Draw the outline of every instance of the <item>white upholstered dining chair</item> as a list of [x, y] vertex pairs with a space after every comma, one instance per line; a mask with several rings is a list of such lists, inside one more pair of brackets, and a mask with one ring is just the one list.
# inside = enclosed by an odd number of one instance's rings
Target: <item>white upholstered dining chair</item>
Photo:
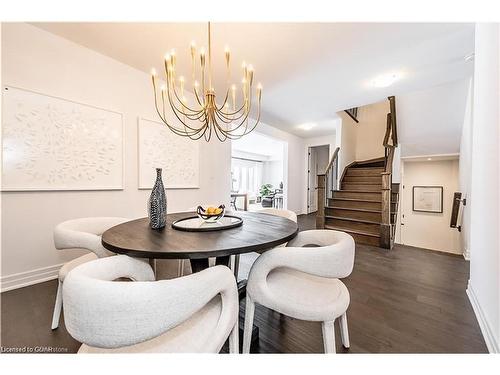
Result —
[[283, 209], [269, 208], [264, 208], [259, 210], [256, 212], [278, 216], [283, 217], [291, 220], [295, 222], [297, 222], [297, 217], [296, 213], [290, 210]]
[[[233, 271], [237, 279], [240, 270], [240, 265], [244, 274], [248, 272], [251, 265], [259, 255], [261, 252], [257, 253], [251, 253], [239, 255], [232, 255], [230, 261], [230, 267]], [[283, 217], [293, 221], [297, 224], [297, 217], [296, 213], [290, 210], [283, 209], [269, 208], [264, 208], [257, 211], [258, 213], [271, 215]], [[277, 246], [282, 247], [286, 246], [286, 242], [283, 244]], [[240, 258], [243, 257], [243, 259]]]
[[79, 265], [95, 259], [108, 256], [113, 254], [104, 248], [101, 243], [101, 235], [108, 229], [114, 226], [130, 220], [131, 219], [116, 217], [89, 217], [70, 220], [61, 223], [56, 226], [54, 230], [54, 242], [55, 246], [58, 250], [73, 249], [81, 249], [90, 251], [89, 253], [72, 260], [63, 265], [59, 271], [58, 278], [58, 286], [55, 303], [51, 328], [54, 329], [58, 328], [62, 305], [62, 285], [68, 272]]
[[[152, 267], [145, 261], [123, 255], [118, 255], [92, 261], [79, 266], [68, 274], [63, 285], [65, 323], [70, 336], [83, 343], [78, 353], [136, 353], [141, 352], [162, 353], [218, 353], [229, 336], [229, 353], [238, 353], [238, 321], [239, 305], [237, 288], [233, 273], [225, 266], [217, 266], [186, 276], [168, 280], [155, 281]], [[131, 278], [134, 282], [122, 281], [111, 281], [120, 278]]]
[[355, 246], [353, 238], [347, 233], [330, 230], [310, 230], [301, 232], [283, 248], [276, 248], [266, 252], [257, 258], [250, 271], [247, 288], [243, 353], [249, 353], [255, 303], [265, 306], [273, 310], [297, 319], [322, 322], [322, 330], [325, 353], [335, 353], [335, 344], [334, 321], [340, 317], [341, 338], [344, 346], [349, 347], [349, 341], [346, 310], [347, 311], [350, 301], [349, 291], [339, 278], [347, 277], [352, 271], [354, 263]]

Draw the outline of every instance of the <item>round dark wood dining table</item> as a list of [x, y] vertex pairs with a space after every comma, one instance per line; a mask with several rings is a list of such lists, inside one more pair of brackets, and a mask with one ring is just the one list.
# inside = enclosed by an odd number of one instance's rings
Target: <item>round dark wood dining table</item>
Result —
[[281, 217], [263, 213], [243, 211], [227, 212], [227, 214], [239, 217], [243, 220], [243, 224], [235, 228], [206, 232], [189, 232], [172, 228], [172, 223], [177, 220], [197, 215], [193, 212], [188, 212], [168, 214], [166, 226], [160, 230], [154, 230], [149, 227], [149, 218], [138, 219], [123, 223], [113, 227], [104, 232], [102, 236], [102, 243], [105, 248], [115, 253], [144, 258], [155, 259], [190, 259], [192, 271], [197, 272], [208, 267], [208, 258], [217, 257], [216, 264], [229, 265], [229, 256], [251, 252], [261, 252], [287, 242], [294, 238], [298, 232], [298, 226], [294, 221]]

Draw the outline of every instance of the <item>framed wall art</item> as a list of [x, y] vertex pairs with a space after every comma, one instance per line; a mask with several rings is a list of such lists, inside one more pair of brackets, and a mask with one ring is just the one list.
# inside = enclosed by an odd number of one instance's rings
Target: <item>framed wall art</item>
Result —
[[413, 191], [412, 210], [418, 212], [439, 213], [443, 213], [443, 186], [413, 186]]
[[2, 191], [80, 190], [119, 190], [123, 188], [123, 121], [122, 114], [88, 105], [27, 90], [8, 86], [2, 87], [3, 111], [2, 125], [3, 137], [2, 144], [3, 160]]
[[139, 189], [152, 189], [156, 176], [156, 168], [162, 168], [163, 182], [166, 189], [182, 189], [199, 188], [199, 142], [188, 138], [179, 136], [173, 133], [163, 124], [157, 121], [148, 120], [143, 118], [138, 118], [138, 141]]

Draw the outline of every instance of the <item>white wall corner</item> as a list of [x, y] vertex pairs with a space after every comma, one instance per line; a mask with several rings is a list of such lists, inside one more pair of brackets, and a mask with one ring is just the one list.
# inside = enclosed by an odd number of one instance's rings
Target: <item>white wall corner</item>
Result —
[[58, 277], [59, 270], [63, 265], [64, 263], [55, 265], [41, 268], [24, 272], [3, 276], [0, 278], [1, 288], [2, 293], [7, 291], [24, 287], [55, 279], [59, 278]]
[[477, 298], [471, 283], [470, 278], [468, 284], [466, 291], [477, 319], [481, 331], [487, 347], [490, 353], [500, 353], [500, 346], [491, 327], [486, 318]]

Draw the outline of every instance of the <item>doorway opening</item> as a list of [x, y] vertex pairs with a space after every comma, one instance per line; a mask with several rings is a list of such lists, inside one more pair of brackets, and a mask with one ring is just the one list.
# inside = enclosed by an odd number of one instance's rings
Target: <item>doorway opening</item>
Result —
[[308, 148], [308, 167], [307, 190], [307, 213], [312, 213], [318, 211], [318, 189], [317, 176], [320, 174], [324, 174], [329, 162], [330, 145], [321, 145], [319, 146], [313, 146]]
[[237, 140], [232, 141], [231, 160], [231, 209], [257, 211], [263, 208], [276, 208], [287, 209], [287, 193], [288, 189], [285, 158], [286, 148], [286, 142], [257, 132], [254, 132]]

